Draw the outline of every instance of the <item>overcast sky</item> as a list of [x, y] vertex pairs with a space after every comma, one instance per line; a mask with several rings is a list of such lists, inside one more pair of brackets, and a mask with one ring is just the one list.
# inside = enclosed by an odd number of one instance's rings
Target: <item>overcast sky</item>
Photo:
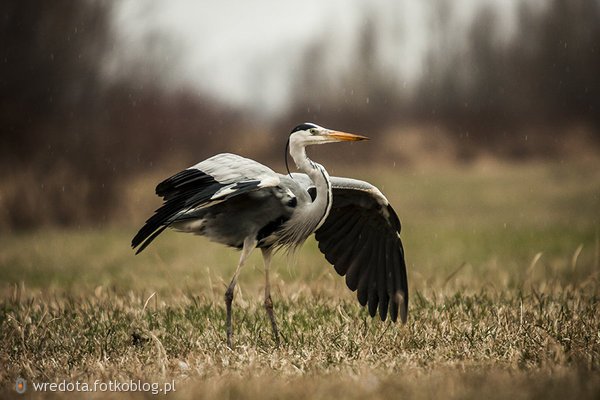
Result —
[[[379, 33], [380, 58], [388, 70], [394, 71], [399, 81], [408, 86], [419, 76], [423, 64], [423, 55], [436, 39], [431, 33], [432, 13], [438, 4], [448, 0], [379, 0], [370, 2], [358, 0], [305, 0], [301, 2], [269, 0], [238, 1], [228, 0], [128, 0], [121, 2], [115, 18], [119, 34], [119, 53], [125, 60], [128, 54], [137, 54], [136, 50], [151, 51], [164, 63], [164, 77], [172, 85], [190, 85], [214, 96], [224, 102], [272, 114], [285, 109], [293, 81], [305, 49], [310, 44], [325, 37], [334, 45], [328, 59], [334, 68], [352, 62], [351, 51], [369, 11], [375, 19]], [[500, 11], [502, 35], [510, 35], [514, 27], [516, 8], [520, 0], [452, 0], [452, 10], [448, 18], [455, 27], [457, 38], [461, 35], [479, 7], [485, 4], [494, 4]]]

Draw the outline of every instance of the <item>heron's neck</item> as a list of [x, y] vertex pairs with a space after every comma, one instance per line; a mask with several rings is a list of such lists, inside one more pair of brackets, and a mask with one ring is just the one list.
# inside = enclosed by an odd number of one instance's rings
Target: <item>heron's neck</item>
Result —
[[318, 229], [325, 220], [331, 208], [332, 202], [332, 191], [331, 184], [328, 173], [323, 166], [310, 160], [306, 154], [305, 146], [290, 145], [290, 153], [299, 170], [307, 174], [314, 184], [316, 188], [316, 197], [312, 203], [307, 205], [306, 216], [316, 223], [314, 229]]

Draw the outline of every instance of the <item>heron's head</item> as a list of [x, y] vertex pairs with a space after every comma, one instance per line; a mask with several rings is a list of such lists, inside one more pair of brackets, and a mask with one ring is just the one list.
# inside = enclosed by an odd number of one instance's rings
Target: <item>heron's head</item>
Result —
[[292, 131], [289, 138], [290, 144], [305, 146], [317, 144], [329, 143], [345, 141], [359, 141], [368, 139], [367, 137], [359, 135], [343, 132], [328, 129], [312, 123], [305, 123], [295, 127]]

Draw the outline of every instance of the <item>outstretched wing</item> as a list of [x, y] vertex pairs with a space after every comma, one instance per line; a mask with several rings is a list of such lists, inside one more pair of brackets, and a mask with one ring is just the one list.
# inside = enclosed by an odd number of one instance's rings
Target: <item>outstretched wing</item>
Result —
[[167, 227], [187, 213], [196, 209], [213, 205], [238, 195], [263, 188], [277, 186], [280, 182], [279, 176], [269, 168], [255, 161], [233, 154], [226, 153], [216, 155], [172, 176], [156, 186], [156, 194], [162, 197], [164, 201], [163, 205], [151, 216], [133, 239], [132, 244], [133, 249], [139, 246], [137, 254], [146, 247]]
[[346, 285], [353, 291], [357, 290], [357, 297], [362, 306], [368, 305], [369, 314], [374, 317], [378, 308], [381, 319], [385, 320], [389, 310], [390, 319], [395, 322], [400, 312], [401, 321], [406, 322], [408, 305], [408, 287], [404, 252], [400, 238], [401, 225], [398, 217], [386, 198], [377, 188], [366, 182], [347, 178], [332, 177], [333, 202], [331, 210], [325, 222], [315, 233], [321, 251], [339, 274], [346, 277]]

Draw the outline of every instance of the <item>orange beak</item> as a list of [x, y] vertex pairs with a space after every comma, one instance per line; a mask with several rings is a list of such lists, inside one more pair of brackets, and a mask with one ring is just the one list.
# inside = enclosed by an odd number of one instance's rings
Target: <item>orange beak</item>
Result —
[[360, 135], [354, 134], [338, 131], [334, 131], [332, 130], [328, 132], [328, 136], [332, 137], [340, 141], [356, 141], [367, 140], [370, 138]]

